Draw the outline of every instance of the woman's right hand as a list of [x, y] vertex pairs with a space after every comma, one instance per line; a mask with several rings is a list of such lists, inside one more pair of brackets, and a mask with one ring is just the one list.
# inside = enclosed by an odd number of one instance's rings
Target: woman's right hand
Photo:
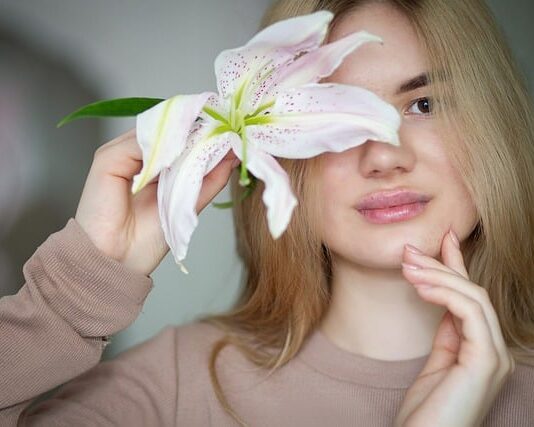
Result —
[[[157, 186], [159, 175], [134, 196], [131, 192], [133, 177], [142, 169], [142, 151], [136, 140], [135, 128], [99, 147], [96, 151], [75, 215], [75, 219], [98, 249], [108, 256], [122, 263], [131, 269], [146, 275], [150, 275], [168, 252], [169, 248], [165, 240], [159, 217], [157, 199]], [[223, 160], [204, 178], [196, 208], [197, 214], [223, 189], [228, 181], [232, 171], [240, 162], [231, 149]]]

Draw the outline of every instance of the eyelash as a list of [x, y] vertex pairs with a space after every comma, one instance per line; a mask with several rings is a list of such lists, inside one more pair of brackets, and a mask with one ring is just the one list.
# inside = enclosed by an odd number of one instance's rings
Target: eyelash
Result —
[[[431, 111], [428, 113], [417, 114], [417, 112], [415, 115], [431, 116], [433, 114], [432, 111], [433, 102], [431, 97], [422, 97], [413, 101], [409, 106], [408, 111], [413, 105], [417, 105], [420, 101], [427, 100], [429, 105], [428, 109]], [[414, 114], [415, 113], [408, 113], [410, 114]]]

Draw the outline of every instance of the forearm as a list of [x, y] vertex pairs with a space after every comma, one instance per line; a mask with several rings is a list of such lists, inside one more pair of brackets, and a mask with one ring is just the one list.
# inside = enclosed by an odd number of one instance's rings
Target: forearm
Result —
[[0, 425], [14, 425], [19, 414], [34, 398], [90, 369], [97, 364], [107, 343], [107, 337], [129, 326], [139, 314], [145, 298], [153, 286], [151, 278], [130, 271], [118, 262], [102, 254], [90, 241], [76, 222], [72, 218], [63, 229], [53, 234], [42, 244], [25, 264], [23, 270], [26, 282], [17, 294], [0, 299]]

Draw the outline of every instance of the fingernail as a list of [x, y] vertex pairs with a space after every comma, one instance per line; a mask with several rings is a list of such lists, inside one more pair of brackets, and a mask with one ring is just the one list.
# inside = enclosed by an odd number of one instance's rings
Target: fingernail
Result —
[[404, 268], [407, 268], [411, 270], [417, 270], [422, 269], [418, 266], [407, 263], [401, 262], [403, 263], [401, 263]]
[[459, 240], [458, 237], [455, 232], [451, 228], [449, 232], [454, 243], [457, 248], [460, 248]]
[[405, 246], [407, 250], [408, 250], [413, 253], [419, 254], [423, 254], [424, 253], [415, 247], [409, 244], [406, 244]]
[[240, 162], [240, 160], [238, 159], [234, 159], [234, 161], [232, 163], [232, 168], [234, 168], [238, 166]]

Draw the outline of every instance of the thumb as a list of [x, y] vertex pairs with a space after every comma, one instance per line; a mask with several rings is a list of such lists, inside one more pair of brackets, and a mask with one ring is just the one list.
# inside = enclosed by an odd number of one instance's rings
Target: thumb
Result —
[[202, 185], [197, 202], [196, 207], [197, 214], [199, 214], [215, 197], [220, 191], [222, 191], [227, 184], [233, 171], [237, 166], [238, 164], [235, 157], [226, 156], [206, 175], [204, 176]]

